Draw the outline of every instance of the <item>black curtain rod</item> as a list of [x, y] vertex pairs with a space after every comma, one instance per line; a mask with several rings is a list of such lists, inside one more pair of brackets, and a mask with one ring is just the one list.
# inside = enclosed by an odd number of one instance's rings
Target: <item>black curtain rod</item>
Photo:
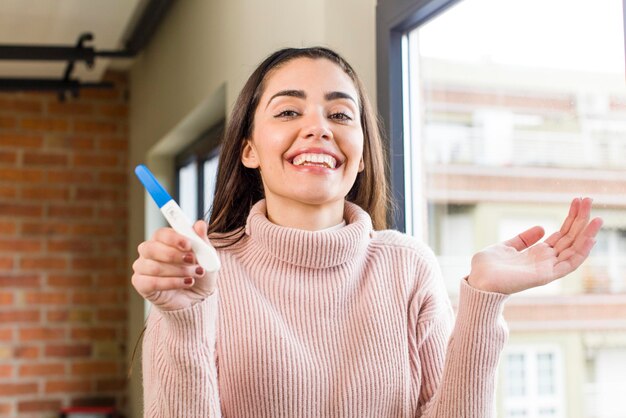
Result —
[[113, 83], [109, 82], [81, 82], [73, 79], [65, 80], [54, 79], [36, 78], [24, 79], [26, 78], [0, 78], [0, 91], [50, 91], [63, 92], [67, 91], [76, 92], [84, 88], [97, 89], [108, 89], [113, 88]]
[[0, 45], [0, 60], [18, 60], [59, 61], [83, 61], [89, 63], [93, 63], [96, 57], [123, 58], [132, 58], [135, 54], [130, 51], [97, 51], [90, 47], [62, 46], [45, 46], [23, 45]]

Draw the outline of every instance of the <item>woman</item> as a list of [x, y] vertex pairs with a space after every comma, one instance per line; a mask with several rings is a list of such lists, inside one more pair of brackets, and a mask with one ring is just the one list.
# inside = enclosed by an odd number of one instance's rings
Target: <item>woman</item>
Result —
[[501, 314], [506, 295], [556, 280], [577, 268], [588, 256], [602, 220], [590, 220], [591, 199], [574, 199], [562, 229], [538, 244], [544, 230], [536, 226], [501, 244], [492, 246], [474, 256], [469, 276], [462, 281], [456, 324], [433, 253], [422, 242], [394, 231], [385, 230], [388, 200], [382, 147], [374, 116], [354, 69], [333, 51], [324, 48], [283, 49], [269, 56], [253, 73], [238, 98], [223, 143], [213, 209], [208, 227], [202, 220], [193, 225], [197, 234], [217, 246], [223, 269], [210, 275], [196, 264], [187, 239], [168, 228], [158, 230], [152, 239], [140, 244], [132, 282], [139, 293], [155, 305], [148, 320], [143, 353], [146, 417], [278, 417], [282, 416], [409, 417], [491, 417], [496, 365], [507, 334]]

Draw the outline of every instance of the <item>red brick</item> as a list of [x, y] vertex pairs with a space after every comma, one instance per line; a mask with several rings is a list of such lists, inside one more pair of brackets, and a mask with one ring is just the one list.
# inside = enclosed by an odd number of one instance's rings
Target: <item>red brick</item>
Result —
[[92, 352], [92, 346], [89, 344], [61, 344], [59, 345], [50, 345], [46, 346], [45, 351], [45, 355], [48, 357], [77, 358], [83, 357], [87, 357], [91, 356]]
[[47, 107], [48, 113], [53, 114], [69, 115], [73, 116], [80, 115], [89, 115], [93, 114], [94, 108], [92, 104], [87, 103], [65, 102], [50, 102]]
[[88, 121], [74, 120], [74, 131], [81, 133], [107, 134], [115, 133], [118, 129], [118, 123], [95, 121]]
[[11, 239], [0, 239], [0, 251], [9, 252], [37, 252], [41, 250], [42, 244], [40, 240], [30, 239], [26, 239], [15, 238]]
[[0, 129], [12, 129], [16, 127], [16, 119], [13, 117], [4, 116], [0, 116]]
[[57, 257], [38, 257], [22, 258], [20, 264], [20, 268], [27, 270], [30, 269], [48, 269], [52, 270], [55, 269], [57, 270], [66, 269], [68, 264], [66, 259]]
[[76, 191], [76, 200], [102, 201], [119, 201], [127, 198], [126, 190], [97, 188], [92, 187], [90, 188], [86, 188], [78, 187]]
[[72, 298], [72, 304], [95, 305], [103, 305], [119, 303], [123, 301], [121, 296], [116, 291], [106, 290], [95, 290], [91, 291], [76, 291]]
[[41, 285], [41, 280], [38, 275], [19, 273], [0, 273], [0, 288], [15, 288], [32, 287], [36, 287]]
[[77, 167], [114, 167], [118, 165], [119, 161], [117, 155], [111, 154], [107, 155], [95, 154], [76, 154], [73, 159], [73, 165]]
[[82, 253], [89, 253], [93, 252], [94, 248], [93, 242], [89, 240], [79, 239], [59, 239], [47, 242], [47, 250], [50, 252], [61, 252]]
[[97, 320], [101, 322], [113, 321], [114, 322], [119, 322], [127, 319], [128, 315], [126, 309], [100, 309], [97, 313]]
[[11, 221], [0, 221], [0, 234], [5, 236], [8, 235], [14, 235], [17, 229], [15, 223]]
[[98, 107], [97, 110], [98, 113], [105, 116], [115, 118], [126, 120], [128, 113], [128, 106], [125, 104], [103, 104]]
[[21, 365], [19, 369], [19, 375], [22, 377], [37, 377], [42, 376], [65, 375], [65, 365], [62, 363], [53, 363], [43, 364], [32, 363]]
[[112, 379], [98, 379], [96, 382], [96, 390], [99, 392], [109, 392], [114, 391], [125, 390], [127, 385], [127, 380], [120, 378], [114, 378]]
[[23, 199], [40, 200], [62, 200], [67, 201], [70, 196], [70, 192], [69, 188], [57, 187], [31, 187], [29, 188], [22, 188], [21, 194]]
[[83, 206], [71, 205], [49, 204], [48, 207], [48, 217], [57, 218], [68, 218], [72, 219], [81, 218], [89, 218], [93, 217], [94, 212], [94, 208], [91, 206]]
[[37, 236], [46, 236], [63, 235], [69, 233], [70, 227], [67, 223], [55, 222], [23, 222], [21, 229], [21, 233], [26, 236], [32, 235]]
[[98, 273], [96, 279], [95, 285], [99, 287], [108, 287], [106, 288], [115, 287], [119, 287], [126, 286], [129, 282], [129, 276], [122, 274], [106, 274]]
[[39, 358], [40, 352], [39, 347], [35, 346], [19, 346], [14, 348], [14, 357], [18, 359], [35, 359]]
[[22, 168], [18, 169], [14, 168], [0, 168], [0, 181], [21, 182], [40, 182], [43, 178], [43, 171], [39, 169], [28, 169]]
[[61, 340], [65, 338], [66, 334], [65, 330], [62, 328], [40, 327], [32, 327], [28, 328], [19, 328], [19, 339], [22, 341], [42, 341]]
[[41, 321], [41, 316], [40, 311], [31, 309], [29, 310], [16, 310], [6, 311], [0, 312], [0, 323], [5, 324], [30, 323], [35, 323]]
[[35, 383], [0, 383], [0, 393], [4, 396], [29, 395], [33, 395], [37, 394], [38, 385]]
[[26, 303], [30, 304], [53, 305], [63, 305], [67, 304], [68, 300], [68, 296], [67, 292], [58, 292], [40, 291], [35, 292], [26, 292], [24, 296]]
[[74, 362], [71, 366], [71, 375], [76, 376], [82, 376], [87, 375], [91, 376], [96, 375], [116, 375], [119, 368], [119, 363], [112, 361], [86, 361], [84, 362]]
[[11, 403], [1, 403], [0, 401], [0, 414], [5, 414], [8, 416], [15, 416], [11, 413], [13, 413], [13, 404]]
[[0, 146], [10, 146], [22, 148], [40, 148], [43, 143], [43, 138], [39, 136], [25, 135], [10, 133], [0, 134]]
[[93, 183], [94, 179], [94, 174], [90, 171], [68, 170], [49, 170], [47, 173], [47, 178], [48, 182], [57, 184], [60, 183], [68, 183], [73, 186], [78, 183], [82, 184], [87, 183]]
[[18, 403], [18, 411], [26, 413], [27, 412], [47, 412], [54, 413], [58, 412], [62, 405], [62, 400], [19, 400]]
[[86, 89], [82, 89], [80, 94], [82, 99], [116, 99], [120, 97], [119, 90], [114, 88], [110, 89]]
[[88, 223], [84, 224], [80, 224], [72, 225], [71, 231], [73, 235], [88, 236], [93, 236], [108, 237], [115, 230], [118, 225], [111, 223], [101, 224]]
[[[0, 291], [0, 306], [12, 305], [14, 302], [14, 292], [2, 291]], [[0, 318], [2, 318], [2, 315], [6, 313], [4, 312], [0, 312]]]
[[117, 138], [111, 137], [113, 138], [103, 138], [99, 139], [98, 144], [98, 148], [102, 150], [115, 151], [122, 151], [126, 152], [128, 149], [128, 138]]
[[98, 181], [100, 184], [123, 185], [127, 184], [128, 180], [127, 174], [123, 172], [100, 172], [98, 176]]
[[5, 198], [9, 199], [16, 198], [17, 196], [17, 190], [14, 186], [0, 185], [0, 198]]
[[68, 121], [64, 119], [48, 118], [25, 118], [21, 120], [20, 127], [25, 130], [32, 130], [50, 132], [64, 132], [68, 131], [69, 127]]
[[26, 152], [23, 157], [23, 163], [26, 165], [40, 165], [47, 166], [62, 165], [67, 165], [68, 161], [67, 155], [54, 153], [40, 152]]
[[25, 100], [4, 98], [0, 98], [0, 109], [16, 112], [23, 113], [41, 113], [43, 108], [41, 101], [31, 100]]
[[85, 287], [91, 287], [93, 284], [93, 279], [88, 273], [76, 275], [77, 274], [66, 273], [68, 274], [48, 274], [47, 285], [54, 287], [64, 287], [68, 288]]
[[41, 217], [43, 213], [43, 209], [41, 205], [18, 204], [6, 204], [0, 203], [0, 216], [7, 216], [30, 217]]
[[118, 220], [125, 220], [128, 213], [126, 208], [117, 207], [115, 208], [99, 208], [97, 212], [97, 218], [99, 219], [104, 218]]
[[0, 257], [0, 269], [7, 270], [13, 269], [14, 261], [12, 257]]
[[4, 328], [6, 329], [0, 328], [0, 341], [2, 341], [7, 342], [12, 340], [13, 338], [13, 329], [9, 328]]
[[9, 364], [0, 364], [0, 378], [7, 378], [12, 376], [13, 374], [13, 366]]
[[63, 394], [70, 393], [88, 393], [92, 391], [93, 384], [91, 379], [86, 378], [82, 380], [71, 379], [73, 380], [49, 380], [45, 382], [45, 393], [59, 393]]
[[60, 322], [67, 323], [84, 324], [93, 322], [94, 313], [92, 310], [78, 309], [64, 309], [60, 310], [55, 310], [47, 312], [46, 319], [50, 322]]
[[75, 257], [72, 261], [71, 266], [72, 270], [96, 270], [100, 271], [110, 269], [120, 268], [125, 264], [125, 260], [115, 257], [91, 256], [93, 257]]
[[51, 148], [55, 148], [67, 150], [90, 150], [94, 148], [94, 140], [90, 138], [81, 137], [65, 136], [53, 136], [51, 137], [47, 137], [45, 141], [47, 147]]
[[108, 341], [116, 338], [117, 334], [116, 329], [111, 327], [90, 327], [88, 328], [76, 328], [71, 330], [71, 338], [74, 340], [101, 341]]
[[13, 151], [10, 151], [0, 150], [0, 164], [15, 164], [17, 161], [17, 153]]

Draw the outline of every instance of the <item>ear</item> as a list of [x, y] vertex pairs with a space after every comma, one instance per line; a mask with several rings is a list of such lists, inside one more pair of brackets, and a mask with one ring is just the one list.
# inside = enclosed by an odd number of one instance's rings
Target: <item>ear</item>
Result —
[[242, 152], [241, 161], [245, 167], [254, 169], [260, 166], [257, 152], [251, 140], [246, 140]]
[[363, 171], [365, 167], [364, 166], [364, 162], [362, 156], [359, 163], [358, 171], [359, 173]]

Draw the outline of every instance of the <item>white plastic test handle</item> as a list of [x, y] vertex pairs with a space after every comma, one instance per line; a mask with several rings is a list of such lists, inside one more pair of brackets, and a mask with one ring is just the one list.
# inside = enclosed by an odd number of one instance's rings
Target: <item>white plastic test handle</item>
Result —
[[215, 249], [200, 238], [193, 229], [191, 222], [174, 200], [170, 200], [164, 205], [160, 209], [164, 216], [175, 231], [186, 237], [190, 240], [192, 249], [197, 259], [199, 265], [209, 272], [215, 272], [219, 270], [221, 265], [219, 258]]

